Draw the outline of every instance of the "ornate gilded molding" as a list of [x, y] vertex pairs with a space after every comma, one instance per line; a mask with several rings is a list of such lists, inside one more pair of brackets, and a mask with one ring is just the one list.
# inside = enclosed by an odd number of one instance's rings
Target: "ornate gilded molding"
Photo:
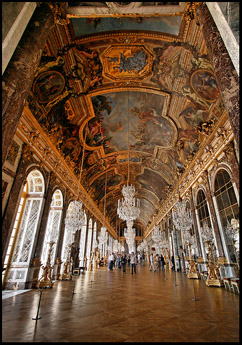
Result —
[[55, 24], [64, 25], [66, 25], [70, 23], [70, 19], [68, 18], [65, 10], [64, 7], [66, 3], [64, 2], [48, 2], [48, 4], [52, 12], [54, 19]]
[[[23, 150], [23, 155], [24, 159], [30, 160], [34, 152], [38, 156], [45, 166], [56, 174], [56, 176], [63, 184], [72, 193], [74, 198], [77, 197], [77, 193], [79, 180], [74, 174], [71, 168], [60, 155], [57, 149], [53, 145], [36, 120], [29, 109], [25, 107], [17, 129], [16, 134], [25, 144]], [[85, 190], [81, 184], [79, 195], [86, 209], [90, 211], [94, 218], [103, 222], [103, 215]], [[105, 225], [110, 233], [116, 238], [117, 234], [108, 221], [105, 218]], [[34, 136], [33, 133], [39, 133], [39, 135]]]
[[197, 10], [198, 8], [202, 3], [203, 2], [188, 2], [186, 8], [183, 13], [182, 16], [184, 19], [186, 23], [188, 23], [192, 20], [196, 19]]

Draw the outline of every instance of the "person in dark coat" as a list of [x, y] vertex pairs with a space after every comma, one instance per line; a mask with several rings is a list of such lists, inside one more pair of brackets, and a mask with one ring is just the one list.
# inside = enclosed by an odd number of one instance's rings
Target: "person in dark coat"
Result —
[[127, 255], [123, 254], [121, 260], [122, 267], [123, 269], [123, 273], [127, 272], [126, 271], [126, 265], [127, 261], [126, 256]]

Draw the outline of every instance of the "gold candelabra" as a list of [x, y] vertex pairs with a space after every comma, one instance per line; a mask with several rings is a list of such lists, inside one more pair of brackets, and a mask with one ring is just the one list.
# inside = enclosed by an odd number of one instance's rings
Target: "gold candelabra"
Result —
[[200, 274], [197, 268], [197, 264], [194, 260], [192, 256], [192, 252], [191, 251], [192, 244], [190, 243], [188, 244], [189, 252], [189, 258], [188, 263], [189, 269], [187, 274], [187, 278], [192, 279], [190, 278], [197, 279], [201, 279]]
[[52, 271], [53, 267], [51, 264], [51, 256], [53, 248], [53, 245], [56, 243], [53, 241], [51, 241], [47, 244], [49, 244], [49, 250], [46, 265], [43, 265], [41, 266], [42, 270], [42, 275], [38, 281], [37, 286], [37, 288], [52, 288], [53, 286], [52, 277]]
[[72, 278], [72, 274], [73, 260], [72, 256], [70, 259], [70, 253], [72, 245], [70, 244], [67, 246], [68, 248], [66, 260], [63, 265], [63, 271], [60, 277], [60, 280], [71, 280]]
[[206, 283], [207, 286], [212, 286], [221, 287], [224, 285], [220, 275], [219, 268], [219, 266], [217, 262], [217, 259], [215, 251], [215, 247], [212, 241], [208, 240], [206, 242], [208, 249], [208, 263], [206, 264], [208, 272]]

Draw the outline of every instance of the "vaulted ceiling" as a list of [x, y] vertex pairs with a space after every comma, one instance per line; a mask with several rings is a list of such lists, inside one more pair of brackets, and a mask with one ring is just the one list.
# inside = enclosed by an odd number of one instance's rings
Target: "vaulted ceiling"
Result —
[[[171, 191], [177, 188], [178, 179], [189, 167], [206, 136], [201, 135], [203, 123], [215, 124], [224, 111], [212, 67], [207, 55], [206, 47], [200, 26], [196, 19], [195, 9], [190, 2], [69, 2], [56, 6], [49, 3], [58, 21], [49, 36], [28, 100], [28, 106], [41, 127], [48, 136], [61, 157], [66, 161], [92, 200], [102, 213], [106, 205], [106, 215], [113, 229], [126, 226], [117, 216], [117, 201], [122, 198], [122, 186], [127, 183], [129, 171], [129, 182], [135, 186], [136, 197], [140, 199], [141, 209], [140, 215], [133, 225], [145, 230], [159, 211]], [[106, 195], [105, 200], [105, 182], [107, 178]]]

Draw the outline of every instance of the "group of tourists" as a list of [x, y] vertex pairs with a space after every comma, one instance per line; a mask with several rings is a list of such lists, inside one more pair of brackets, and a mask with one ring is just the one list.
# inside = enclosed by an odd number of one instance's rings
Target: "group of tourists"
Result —
[[126, 265], [128, 265], [128, 267], [131, 267], [131, 274], [136, 273], [137, 257], [134, 253], [133, 251], [132, 253], [127, 255], [123, 253], [122, 255], [120, 254], [116, 256], [114, 253], [110, 253], [109, 257], [108, 258], [108, 267], [111, 272], [115, 267], [121, 269], [121, 267], [124, 274], [126, 271]]
[[158, 271], [164, 270], [165, 262], [164, 258], [162, 254], [157, 254], [154, 256], [152, 252], [149, 259], [150, 263], [149, 264], [149, 270], [154, 272], [154, 273]]
[[[127, 256], [125, 253], [116, 255], [114, 253], [110, 253], [108, 259], [108, 267], [111, 272], [116, 266], [118, 269], [122, 269], [123, 273], [127, 272], [126, 271], [126, 266], [131, 267], [131, 274], [135, 273], [136, 275], [136, 265], [138, 264], [145, 265], [145, 255], [143, 254], [138, 253], [137, 255], [132, 252], [131, 254], [127, 254]], [[165, 268], [165, 262], [164, 258], [162, 254], [157, 254], [155, 255], [154, 256], [152, 252], [149, 258], [149, 270], [154, 272], [163, 271]]]

